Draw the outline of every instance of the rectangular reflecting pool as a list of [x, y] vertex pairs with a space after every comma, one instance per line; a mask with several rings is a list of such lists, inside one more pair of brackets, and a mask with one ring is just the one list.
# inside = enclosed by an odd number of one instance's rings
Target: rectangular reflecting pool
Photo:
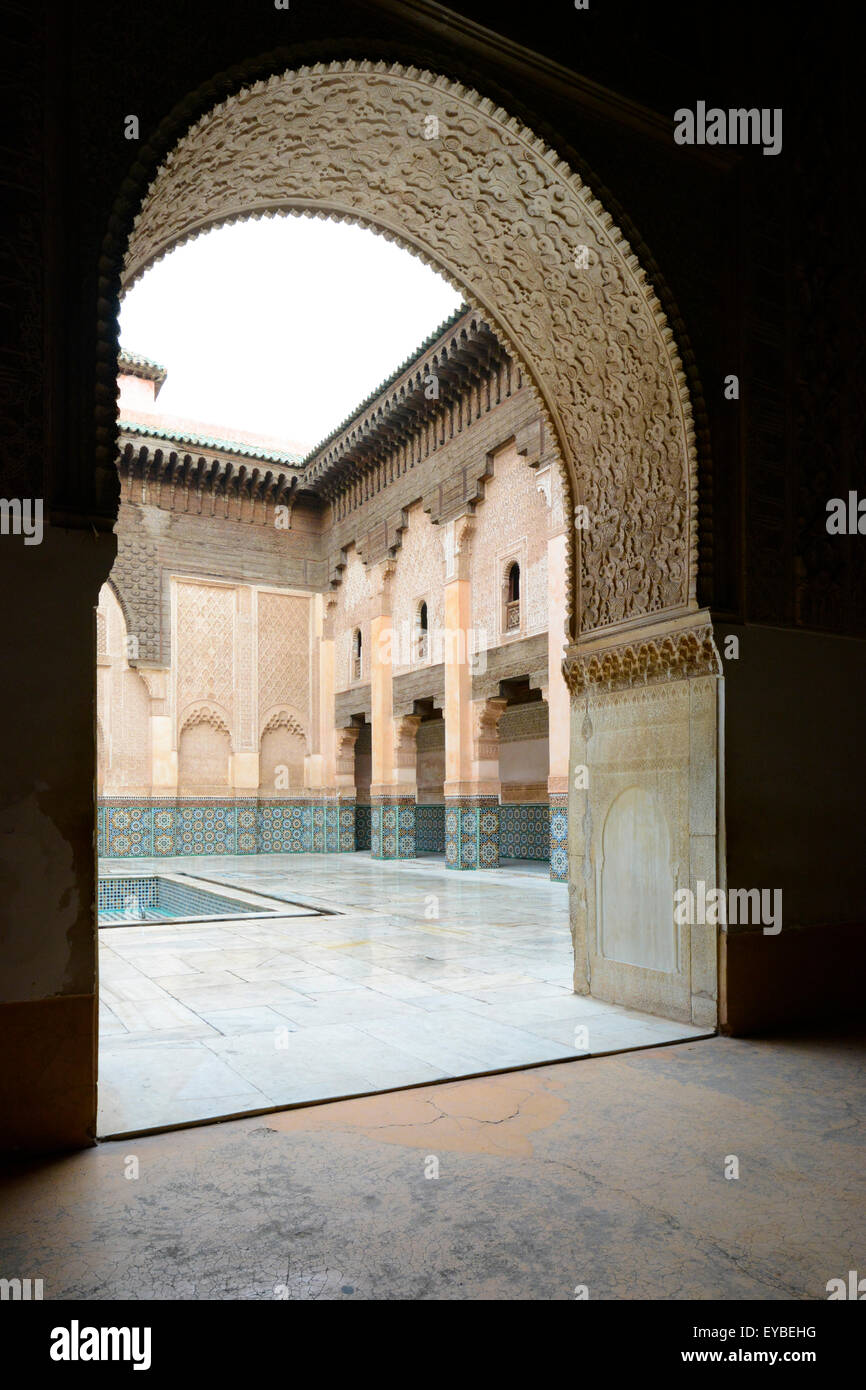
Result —
[[[150, 922], [188, 922], [284, 915], [301, 906], [247, 891], [227, 888], [222, 885], [199, 881], [185, 874], [166, 873], [134, 876], [113, 875], [98, 879], [98, 925], [112, 927]], [[320, 915], [314, 907], [303, 906], [304, 915]]]

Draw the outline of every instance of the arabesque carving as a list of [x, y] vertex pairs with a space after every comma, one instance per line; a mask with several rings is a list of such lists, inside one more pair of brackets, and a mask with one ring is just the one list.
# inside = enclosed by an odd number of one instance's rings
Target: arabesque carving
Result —
[[406, 715], [394, 719], [393, 723], [394, 735], [394, 768], [409, 768], [416, 766], [417, 754], [416, 734], [421, 721], [420, 715]]
[[574, 637], [641, 617], [695, 608], [697, 458], [686, 381], [670, 327], [635, 255], [609, 215], [575, 173], [543, 142], [491, 101], [441, 76], [394, 64], [322, 63], [261, 81], [212, 109], [175, 147], [153, 181], [131, 234], [124, 277], [127, 285], [177, 245], [221, 223], [291, 211], [367, 225], [414, 252], [447, 277], [486, 318], [509, 353], [526, 367], [546, 423], [556, 440], [570, 503], [587, 508], [587, 529], [569, 529], [568, 603]]
[[572, 695], [580, 695], [591, 688], [610, 691], [625, 689], [636, 685], [722, 674], [721, 661], [710, 624], [642, 640], [638, 639], [588, 655], [570, 654], [563, 663], [563, 674]]
[[474, 701], [472, 708], [472, 722], [473, 756], [476, 761], [483, 761], [497, 759], [499, 752], [499, 724], [507, 705], [507, 699], [499, 697], [492, 697], [481, 701]]

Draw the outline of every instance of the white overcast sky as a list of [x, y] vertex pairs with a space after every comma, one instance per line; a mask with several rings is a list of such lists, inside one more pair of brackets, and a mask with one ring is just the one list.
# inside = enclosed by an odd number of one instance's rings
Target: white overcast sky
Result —
[[324, 439], [458, 307], [461, 297], [442, 278], [409, 253], [369, 231], [355, 226], [291, 216], [240, 223], [213, 231], [181, 247], [151, 269], [126, 295], [120, 317], [122, 348], [155, 359], [169, 372], [156, 404], [160, 410], [228, 428], [233, 426], [279, 437], [307, 449]]

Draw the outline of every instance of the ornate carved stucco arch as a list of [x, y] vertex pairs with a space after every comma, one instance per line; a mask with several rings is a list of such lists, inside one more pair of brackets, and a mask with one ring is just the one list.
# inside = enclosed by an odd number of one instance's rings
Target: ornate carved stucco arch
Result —
[[[116, 603], [119, 609], [124, 626], [124, 637], [128, 636], [134, 629], [134, 625], [131, 621], [129, 603], [121, 585], [117, 581], [115, 576], [111, 575], [104, 581], [103, 590], [106, 595]], [[104, 593], [100, 592], [100, 601]]]
[[301, 713], [290, 706], [282, 704], [274, 706], [264, 713], [261, 723], [261, 736], [278, 728], [283, 728], [303, 739], [307, 740], [305, 721]]
[[226, 712], [212, 702], [195, 702], [184, 710], [178, 720], [178, 737], [187, 729], [205, 724], [220, 732], [225, 733], [232, 740], [230, 721]]
[[506, 348], [523, 363], [557, 443], [568, 496], [588, 509], [589, 529], [570, 532], [568, 587], [569, 630], [573, 638], [697, 609], [697, 456], [686, 379], [665, 314], [637, 258], [601, 202], [557, 154], [494, 102], [444, 77], [400, 64], [341, 62], [301, 68], [254, 84], [221, 103], [194, 125], [165, 160], [148, 191], [130, 237], [123, 278], [125, 288], [174, 247], [216, 226], [245, 218], [289, 212], [357, 222], [401, 244], [445, 276], [492, 325]]

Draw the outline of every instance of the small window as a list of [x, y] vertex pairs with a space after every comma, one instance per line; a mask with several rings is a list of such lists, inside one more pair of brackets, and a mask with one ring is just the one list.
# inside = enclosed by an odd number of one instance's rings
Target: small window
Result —
[[506, 633], [520, 630], [520, 572], [519, 565], [515, 562], [508, 568], [506, 585], [505, 620], [505, 629]]
[[428, 654], [428, 607], [426, 601], [420, 604], [417, 615], [416, 630], [416, 660], [426, 662]]
[[360, 629], [356, 629], [353, 635], [352, 644], [352, 679], [356, 681], [361, 679], [362, 654], [362, 637]]

